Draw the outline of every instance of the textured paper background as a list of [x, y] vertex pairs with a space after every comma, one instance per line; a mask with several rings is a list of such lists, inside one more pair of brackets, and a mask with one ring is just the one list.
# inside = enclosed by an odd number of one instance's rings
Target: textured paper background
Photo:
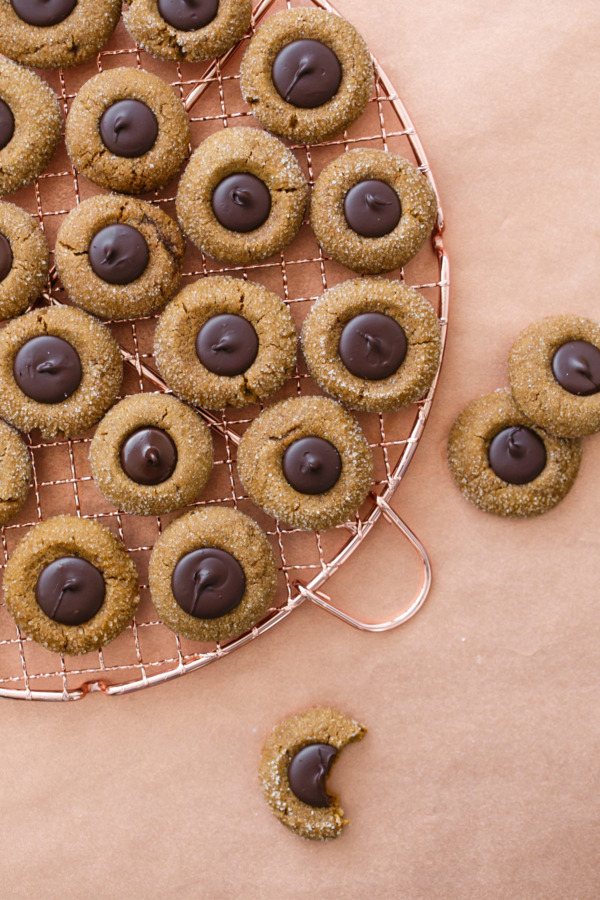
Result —
[[[506, 353], [519, 330], [540, 315], [568, 311], [599, 318], [597, 279], [598, 113], [597, 99], [599, 16], [592, 2], [420, 2], [338, 0], [339, 9], [359, 28], [397, 86], [419, 130], [438, 181], [449, 224], [446, 240], [454, 262], [450, 345], [430, 424], [395, 504], [432, 553], [435, 582], [428, 604], [406, 628], [383, 636], [356, 633], [307, 604], [267, 637], [216, 666], [148, 692], [115, 700], [93, 695], [76, 705], [2, 703], [0, 894], [8, 898], [229, 898], [378, 897], [417, 900], [596, 900], [599, 880], [598, 778], [600, 633], [597, 593], [600, 438], [586, 440], [580, 479], [560, 508], [539, 520], [519, 523], [496, 520], [468, 506], [453, 486], [445, 464], [445, 438], [456, 412], [474, 396], [506, 383]], [[273, 723], [299, 708], [328, 702], [352, 713], [370, 728], [363, 743], [344, 751], [332, 780], [353, 823], [341, 839], [325, 846], [303, 842], [276, 823], [263, 802], [255, 773], [261, 744]], [[417, 573], [389, 526], [384, 525], [351, 570], [337, 579], [336, 596], [367, 613]]]

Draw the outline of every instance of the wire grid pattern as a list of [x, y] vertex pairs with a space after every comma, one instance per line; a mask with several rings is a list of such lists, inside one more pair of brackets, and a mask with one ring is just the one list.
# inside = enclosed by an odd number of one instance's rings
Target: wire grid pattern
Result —
[[[66, 513], [98, 520], [123, 541], [138, 567], [142, 600], [134, 621], [115, 641], [97, 652], [74, 658], [44, 650], [20, 632], [0, 600], [0, 695], [31, 699], [78, 699], [91, 690], [121, 693], [162, 681], [210, 663], [276, 625], [305, 598], [304, 588], [318, 589], [362, 542], [396, 488], [411, 459], [423, 429], [436, 385], [426, 398], [409, 409], [391, 414], [356, 414], [374, 453], [375, 477], [371, 496], [351, 522], [323, 533], [308, 533], [286, 528], [250, 503], [236, 474], [235, 451], [241, 434], [263, 407], [200, 413], [211, 426], [215, 445], [215, 469], [198, 505], [223, 504], [249, 513], [265, 529], [279, 562], [279, 586], [274, 607], [259, 626], [226, 644], [206, 646], [179, 638], [158, 621], [148, 593], [147, 560], [156, 539], [175, 515], [143, 518], [122, 514], [104, 499], [93, 483], [87, 456], [93, 431], [75, 439], [43, 442], [35, 431], [27, 437], [32, 463], [32, 488], [26, 506], [13, 522], [1, 529], [0, 571], [26, 530], [50, 516]], [[239, 84], [239, 64], [249, 38], [265, 14], [299, 6], [332, 8], [323, 0], [264, 0], [255, 7], [251, 32], [226, 56], [209, 64], [178, 64], [155, 60], [133, 43], [121, 24], [95, 63], [57, 73], [41, 73], [56, 91], [66, 114], [79, 87], [96, 72], [119, 66], [133, 66], [153, 72], [171, 83], [189, 110], [193, 148], [220, 127], [258, 126], [242, 99]], [[294, 243], [277, 257], [249, 266], [220, 265], [188, 244], [182, 283], [223, 272], [262, 283], [286, 299], [299, 328], [307, 311], [325, 289], [353, 275], [323, 255], [306, 220]], [[339, 154], [357, 146], [400, 152], [429, 176], [425, 155], [406, 113], [389, 82], [376, 63], [376, 87], [365, 114], [339, 138], [317, 146], [290, 144], [311, 186], [324, 166]], [[52, 247], [62, 219], [77, 204], [100, 191], [73, 170], [62, 143], [49, 172], [14, 196], [14, 201], [36, 216]], [[165, 390], [151, 355], [156, 315], [135, 319], [108, 323], [122, 348], [126, 363], [122, 396], [149, 390]], [[405, 270], [389, 274], [406, 281], [430, 300], [440, 317], [445, 338], [448, 291], [447, 261], [441, 243], [442, 213], [432, 241]], [[269, 403], [294, 395], [319, 394], [300, 356], [294, 376]], [[53, 270], [42, 304], [69, 303]], [[175, 184], [146, 197], [174, 215]]]

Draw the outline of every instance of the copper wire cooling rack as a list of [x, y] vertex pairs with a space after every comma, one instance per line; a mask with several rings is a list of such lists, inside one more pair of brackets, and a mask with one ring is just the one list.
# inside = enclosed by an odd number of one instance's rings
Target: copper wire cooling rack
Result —
[[[369, 498], [352, 521], [326, 532], [310, 534], [288, 529], [259, 510], [246, 498], [236, 473], [235, 452], [242, 433], [262, 407], [217, 412], [199, 411], [212, 428], [215, 447], [215, 469], [198, 505], [223, 504], [250, 513], [266, 531], [279, 561], [279, 585], [274, 608], [251, 631], [227, 643], [208, 646], [180, 639], [158, 621], [147, 590], [147, 562], [155, 540], [174, 515], [147, 519], [125, 515], [109, 504], [94, 486], [88, 460], [91, 432], [76, 439], [43, 442], [35, 432], [27, 437], [34, 476], [28, 502], [15, 521], [0, 530], [2, 571], [15, 545], [33, 525], [51, 516], [64, 513], [93, 518], [110, 528], [124, 543], [138, 566], [142, 602], [132, 624], [105, 649], [76, 658], [51, 653], [24, 636], [16, 627], [4, 604], [0, 601], [0, 696], [25, 699], [78, 700], [92, 690], [119, 695], [162, 682], [202, 667], [238, 649], [278, 624], [307, 599], [362, 630], [383, 631], [400, 625], [416, 613], [425, 600], [431, 583], [431, 568], [425, 548], [389, 504], [412, 459], [427, 420], [435, 389], [435, 383], [426, 399], [399, 413], [356, 415], [373, 449], [376, 477]], [[312, 6], [335, 12], [325, 0], [263, 0], [255, 6], [251, 31], [234, 50], [209, 64], [159, 62], [134, 45], [121, 24], [94, 63], [57, 73], [40, 72], [57, 92], [65, 113], [80, 86], [96, 72], [119, 66], [134, 66], [156, 73], [173, 85], [190, 113], [193, 149], [213, 131], [229, 126], [257, 126], [239, 93], [239, 64], [250, 35], [265, 16], [285, 8]], [[321, 588], [343, 566], [383, 517], [404, 535], [418, 554], [423, 566], [422, 586], [395, 617], [379, 623], [366, 623], [336, 607]], [[263, 284], [285, 298], [299, 327], [312, 302], [327, 288], [353, 275], [320, 252], [307, 221], [293, 244], [276, 258], [250, 266], [221, 266], [190, 246], [186, 254], [183, 283], [215, 273], [227, 273]], [[311, 185], [327, 162], [356, 146], [398, 152], [420, 167], [435, 187], [426, 156], [406, 110], [377, 61], [375, 90], [364, 116], [339, 138], [318, 146], [290, 145]], [[62, 219], [76, 204], [99, 191], [72, 169], [63, 143], [50, 169], [31, 186], [9, 198], [36, 216], [52, 247]], [[157, 372], [151, 352], [156, 315], [109, 325], [122, 348], [126, 364], [123, 394], [166, 389]], [[440, 210], [432, 241], [405, 269], [388, 276], [403, 279], [429, 299], [440, 317], [445, 342], [449, 297], [449, 263], [442, 244], [443, 217]], [[300, 357], [295, 375], [270, 402], [293, 396], [319, 393]], [[40, 304], [69, 303], [53, 271]], [[147, 197], [174, 216], [175, 185]]]

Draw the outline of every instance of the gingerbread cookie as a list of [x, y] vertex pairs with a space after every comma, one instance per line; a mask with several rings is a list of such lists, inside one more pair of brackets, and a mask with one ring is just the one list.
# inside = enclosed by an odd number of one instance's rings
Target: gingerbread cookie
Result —
[[19, 511], [27, 500], [31, 478], [31, 466], [29, 452], [23, 440], [15, 430], [0, 420], [0, 526], [7, 524]]
[[37, 223], [30, 215], [16, 205], [0, 201], [0, 318], [4, 319], [19, 315], [41, 295], [47, 280], [49, 264], [49, 251], [46, 237]]

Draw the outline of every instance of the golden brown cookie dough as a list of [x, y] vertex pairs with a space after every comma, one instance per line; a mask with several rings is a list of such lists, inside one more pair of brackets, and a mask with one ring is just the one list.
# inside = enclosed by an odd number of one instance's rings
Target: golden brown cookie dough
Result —
[[[237, 463], [238, 473], [250, 498], [271, 515], [294, 527], [306, 530], [323, 530], [345, 522], [356, 512], [366, 498], [373, 479], [373, 464], [371, 451], [362, 431], [354, 418], [332, 399], [318, 397], [302, 397], [286, 400], [266, 409], [247, 429], [238, 448]], [[337, 453], [341, 467], [338, 478], [331, 487], [318, 493], [309, 493], [295, 489], [284, 474], [284, 457], [290, 445], [312, 437], [328, 443]], [[299, 465], [325, 473], [327, 481], [332, 481], [336, 472], [331, 470], [335, 463], [325, 448], [321, 448], [327, 455], [322, 459], [300, 461]]]
[[[325, 168], [318, 178], [313, 191], [310, 210], [310, 221], [317, 240], [326, 253], [342, 265], [362, 274], [376, 274], [402, 267], [419, 251], [431, 233], [437, 216], [437, 202], [434, 190], [424, 175], [404, 158], [384, 151], [356, 149], [339, 156]], [[344, 213], [344, 201], [349, 191], [362, 181], [378, 180], [390, 186], [400, 201], [401, 215], [397, 225], [388, 233], [378, 237], [363, 236], [349, 226]]]
[[312, 745], [327, 745], [322, 749], [330, 748], [328, 764], [317, 756], [305, 767], [299, 782], [306, 781], [309, 788], [318, 787], [317, 793], [326, 793], [325, 779], [338, 754], [331, 759], [332, 750], [339, 751], [350, 743], [360, 741], [366, 733], [366, 728], [348, 716], [333, 708], [313, 707], [293, 716], [276, 725], [263, 747], [259, 771], [259, 776], [267, 802], [280, 822], [301, 837], [313, 840], [329, 840], [339, 836], [347, 823], [337, 797], [329, 797], [329, 805], [320, 807], [311, 805], [299, 799], [290, 786], [290, 780], [296, 786], [293, 769], [290, 777], [290, 766], [298, 753]]
[[0, 201], [0, 318], [4, 319], [19, 315], [42, 294], [48, 276], [49, 262], [49, 251], [46, 237], [33, 217], [16, 205]]
[[[181, 398], [197, 406], [218, 409], [228, 406], [243, 407], [259, 402], [277, 391], [291, 375], [295, 366], [297, 341], [293, 320], [287, 307], [279, 297], [259, 284], [225, 276], [216, 276], [202, 279], [184, 288], [162, 313], [156, 330], [154, 354], [160, 372], [168, 386]], [[238, 360], [240, 369], [256, 353], [255, 358], [240, 374], [228, 375], [212, 371], [201, 362], [197, 350], [197, 340], [202, 328], [218, 315], [222, 326], [216, 330], [217, 320], [210, 324], [212, 337], [208, 343], [214, 350], [215, 359], [205, 360], [216, 369], [225, 364], [232, 366]], [[249, 336], [257, 342], [256, 351], [253, 344], [249, 349], [245, 333], [237, 334], [236, 325], [240, 317], [250, 324]]]
[[[580, 465], [582, 449], [580, 440], [565, 440], [552, 436], [535, 424], [517, 408], [508, 390], [497, 390], [470, 403], [458, 416], [451, 430], [448, 443], [448, 462], [455, 482], [467, 499], [482, 510], [508, 517], [531, 517], [547, 512], [559, 503], [572, 487]], [[497, 475], [492, 468], [488, 456], [493, 439], [505, 430], [514, 428], [526, 430], [526, 437], [532, 433], [543, 443], [547, 461], [539, 475], [526, 483], [510, 483]], [[512, 466], [518, 468], [525, 456], [521, 440], [508, 461]]]
[[[90, 447], [90, 459], [94, 480], [105, 497], [118, 508], [132, 515], [159, 515], [181, 508], [194, 500], [203, 489], [211, 472], [213, 463], [213, 447], [209, 430], [197, 413], [170, 395], [145, 393], [127, 397], [119, 402], [103, 419], [98, 426]], [[130, 443], [130, 438], [137, 433], [138, 443]], [[155, 428], [160, 432], [157, 444]], [[127, 447], [131, 456], [124, 456]]]
[[[165, 2], [163, 7], [171, 22], [161, 15], [159, 0], [133, 0], [124, 14], [124, 23], [134, 40], [156, 58], [181, 61], [199, 61], [222, 55], [241, 39], [250, 26], [252, 10], [252, 0], [215, 0], [196, 5], [180, 3]], [[203, 24], [205, 7], [207, 19], [214, 6], [216, 15]], [[178, 7], [179, 17], [174, 14], [173, 9]]]
[[[440, 323], [431, 305], [413, 289], [399, 282], [378, 278], [360, 278], [341, 283], [328, 291], [314, 304], [304, 322], [302, 333], [302, 348], [311, 375], [321, 387], [339, 401], [356, 409], [378, 412], [399, 409], [426, 395], [438, 370], [440, 358]], [[397, 369], [386, 377], [373, 380], [353, 374], [345, 365], [340, 355], [340, 339], [346, 325], [356, 317], [374, 313], [389, 317], [401, 327], [406, 340], [406, 354]], [[382, 344], [376, 337], [372, 347], [367, 334], [364, 338], [365, 356], [381, 358], [383, 362], [393, 351], [392, 342]]]
[[[274, 598], [277, 579], [277, 565], [269, 542], [257, 524], [249, 517], [235, 510], [222, 507], [206, 507], [186, 513], [172, 523], [158, 540], [152, 553], [149, 566], [149, 582], [152, 599], [161, 621], [179, 635], [202, 642], [225, 641], [250, 629], [264, 617]], [[200, 613], [209, 610], [216, 614], [221, 604], [229, 605], [241, 596], [237, 605], [227, 613], [208, 618], [190, 614], [179, 604], [174, 593], [177, 588], [174, 574], [179, 563], [189, 554], [210, 549], [221, 551], [217, 560], [211, 553], [198, 554], [185, 561], [189, 568], [179, 576], [180, 591], [192, 580], [201, 587], [193, 596], [189, 608], [194, 608]], [[230, 571], [230, 566], [239, 572], [239, 566], [244, 574], [239, 582], [232, 584], [235, 573]], [[225, 554], [233, 557], [233, 562]]]
[[[589, 319], [572, 315], [558, 315], [535, 322], [521, 333], [511, 350], [509, 358], [509, 375], [513, 396], [518, 407], [542, 428], [559, 437], [570, 438], [586, 436], [600, 431], [600, 337], [600, 324]], [[568, 348], [563, 353], [571, 351], [562, 368], [567, 372], [579, 373], [578, 384], [570, 384], [580, 390], [590, 391], [584, 394], [573, 393], [560, 384], [553, 371], [560, 348], [572, 342], [581, 342], [592, 345], [593, 365], [580, 352], [587, 349], [577, 346]]]
[[[199, 248], [212, 257], [234, 263], [246, 263], [259, 261], [274, 255], [290, 244], [302, 224], [307, 202], [307, 184], [295, 157], [279, 140], [256, 129], [238, 127], [224, 129], [208, 137], [193, 154], [180, 182], [177, 197], [177, 213], [184, 232]], [[212, 204], [213, 192], [223, 180], [235, 173], [246, 173], [260, 180], [270, 193], [270, 210], [264, 223], [250, 231], [234, 231], [221, 224], [214, 213]]]
[[[96, 649], [117, 637], [131, 620], [139, 601], [137, 572], [122, 543], [115, 538], [108, 529], [92, 520], [63, 515], [49, 519], [33, 527], [19, 543], [7, 563], [3, 585], [6, 605], [17, 624], [25, 634], [48, 649], [71, 655], [83, 654]], [[37, 589], [41, 574], [56, 560], [84, 560], [97, 570], [104, 583], [104, 597], [98, 610], [92, 617], [76, 625], [58, 621], [46, 614], [38, 602]], [[90, 594], [85, 572], [76, 571], [61, 590], [55, 583], [51, 592], [42, 582], [44, 597], [38, 597], [48, 609], [65, 618], [61, 605], [73, 598], [79, 598], [84, 611]]]
[[[340, 133], [360, 116], [369, 101], [373, 84], [373, 65], [369, 51], [362, 37], [349, 22], [334, 14], [314, 9], [292, 9], [273, 15], [260, 27], [248, 46], [241, 65], [241, 88], [244, 99], [251, 107], [253, 114], [266, 129], [285, 138], [307, 143], [316, 143], [330, 139]], [[317, 41], [330, 49], [337, 58], [341, 71], [341, 82], [332, 97], [316, 107], [303, 108], [285, 100], [273, 83], [273, 65], [281, 49], [299, 40]], [[295, 77], [295, 83], [300, 83], [303, 74], [299, 69]]]
[[29, 452], [24, 442], [17, 432], [4, 422], [0, 420], [0, 526], [4, 525], [17, 514], [24, 504], [28, 495], [31, 478], [31, 466]]
[[[117, 25], [121, 11], [121, 0], [53, 0], [40, 3], [19, 0], [18, 4], [9, 0], [0, 0], [0, 49], [3, 54], [25, 64], [40, 68], [65, 68], [81, 64], [100, 51]], [[23, 18], [16, 11], [21, 10]], [[27, 5], [31, 9], [27, 15]]]
[[[45, 170], [54, 154], [61, 136], [62, 118], [57, 98], [51, 88], [36, 74], [10, 61], [0, 57], [0, 196], [13, 192], [30, 183]], [[7, 0], [0, 0], [0, 34], [2, 22], [2, 13]]]
[[[71, 160], [78, 171], [96, 184], [107, 189], [129, 194], [135, 194], [163, 187], [176, 176], [188, 152], [190, 137], [189, 121], [184, 106], [174, 93], [171, 86], [155, 75], [134, 68], [118, 68], [105, 71], [93, 77], [83, 85], [72, 104], [66, 123], [66, 143]], [[128, 106], [108, 129], [116, 134], [115, 144], [120, 150], [119, 154], [112, 152], [104, 142], [100, 130], [104, 114], [121, 101], [137, 101], [137, 107]], [[126, 149], [130, 156], [120, 155]], [[146, 109], [139, 109], [142, 103]]]
[[[98, 195], [77, 206], [64, 220], [58, 233], [55, 250], [55, 260], [58, 273], [67, 292], [74, 302], [89, 312], [106, 318], [121, 319], [147, 315], [162, 306], [176, 291], [182, 270], [185, 242], [178, 225], [164, 212], [150, 203], [120, 195]], [[139, 275], [138, 257], [148, 261]], [[105, 277], [121, 280], [126, 283], [110, 283]], [[134, 234], [132, 243], [132, 227], [141, 235], [141, 242]], [[114, 226], [126, 226], [120, 233]], [[101, 274], [97, 274], [92, 265], [92, 261]]]
[[[82, 433], [98, 421], [115, 400], [121, 386], [123, 365], [120, 349], [108, 329], [95, 319], [78, 309], [58, 306], [33, 311], [10, 322], [0, 333], [0, 416], [24, 432], [39, 428], [44, 438], [52, 438], [62, 432], [67, 438]], [[66, 398], [56, 402], [40, 402], [27, 395], [17, 384], [14, 368], [16, 358], [23, 347], [36, 338], [55, 336], [70, 345], [79, 359], [81, 378], [72, 382], [76, 387]], [[55, 347], [51, 353], [38, 356], [34, 367], [38, 373], [44, 373], [43, 380], [61, 379], [67, 374], [64, 361], [53, 356]]]

